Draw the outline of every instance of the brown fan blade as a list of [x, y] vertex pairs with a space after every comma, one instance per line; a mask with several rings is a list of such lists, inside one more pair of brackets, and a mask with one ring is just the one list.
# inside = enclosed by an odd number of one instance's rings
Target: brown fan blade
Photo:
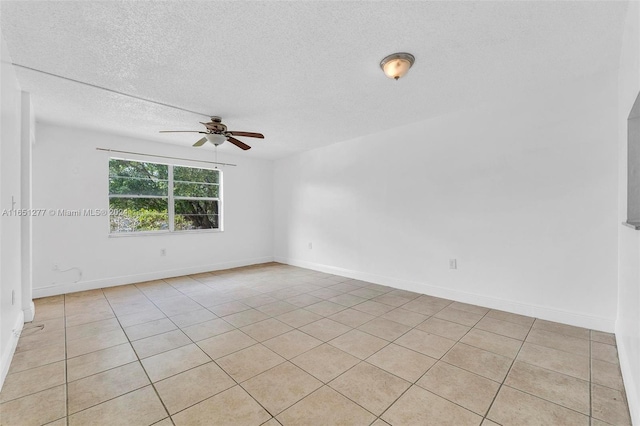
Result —
[[259, 138], [264, 139], [264, 135], [260, 133], [249, 132], [235, 131], [229, 131], [226, 133], [229, 133], [235, 136], [241, 136], [246, 137]]
[[206, 134], [208, 132], [196, 131], [158, 131], [161, 133], [168, 133], [181, 132], [198, 133], [204, 133]]
[[192, 145], [195, 147], [197, 147], [201, 146], [207, 142], [207, 138], [205, 137], [203, 137], [195, 143]]
[[230, 136], [229, 136], [227, 140], [231, 143], [244, 150], [248, 150], [252, 148], [248, 145]]

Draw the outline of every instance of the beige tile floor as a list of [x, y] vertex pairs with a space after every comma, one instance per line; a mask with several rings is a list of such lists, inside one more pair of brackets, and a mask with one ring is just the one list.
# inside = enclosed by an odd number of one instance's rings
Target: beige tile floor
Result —
[[536, 319], [289, 266], [273, 263], [38, 299], [35, 320], [25, 326], [0, 397], [0, 424], [5, 425], [172, 425], [457, 425], [630, 425], [614, 335]]

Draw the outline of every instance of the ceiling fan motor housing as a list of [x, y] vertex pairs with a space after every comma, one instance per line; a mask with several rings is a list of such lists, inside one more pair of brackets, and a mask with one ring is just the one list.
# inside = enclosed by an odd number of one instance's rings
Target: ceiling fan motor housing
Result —
[[203, 123], [207, 129], [209, 131], [213, 133], [224, 134], [227, 130], [227, 126], [221, 123], [213, 122], [209, 122], [211, 123]]

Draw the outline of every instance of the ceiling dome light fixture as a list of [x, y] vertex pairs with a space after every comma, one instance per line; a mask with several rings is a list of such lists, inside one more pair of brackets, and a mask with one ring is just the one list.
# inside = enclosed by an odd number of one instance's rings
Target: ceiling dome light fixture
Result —
[[222, 134], [217, 134], [211, 133], [213, 134], [206, 134], [205, 136], [209, 142], [210, 142], [216, 146], [220, 145], [226, 141], [228, 137]]
[[406, 74], [414, 63], [416, 58], [412, 54], [404, 52], [392, 54], [386, 57], [380, 62], [380, 66], [387, 77], [397, 80]]

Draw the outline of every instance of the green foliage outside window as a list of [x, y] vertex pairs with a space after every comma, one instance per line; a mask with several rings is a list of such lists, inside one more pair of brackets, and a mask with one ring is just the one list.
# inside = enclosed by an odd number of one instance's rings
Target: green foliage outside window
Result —
[[[215, 170], [115, 159], [109, 159], [109, 183], [110, 209], [121, 213], [110, 215], [110, 225], [112, 233], [170, 230], [170, 221], [173, 220], [173, 230], [219, 229], [219, 172]], [[173, 193], [169, 194], [170, 182], [170, 170], [173, 170]], [[170, 217], [169, 202], [173, 203], [175, 214]]]

